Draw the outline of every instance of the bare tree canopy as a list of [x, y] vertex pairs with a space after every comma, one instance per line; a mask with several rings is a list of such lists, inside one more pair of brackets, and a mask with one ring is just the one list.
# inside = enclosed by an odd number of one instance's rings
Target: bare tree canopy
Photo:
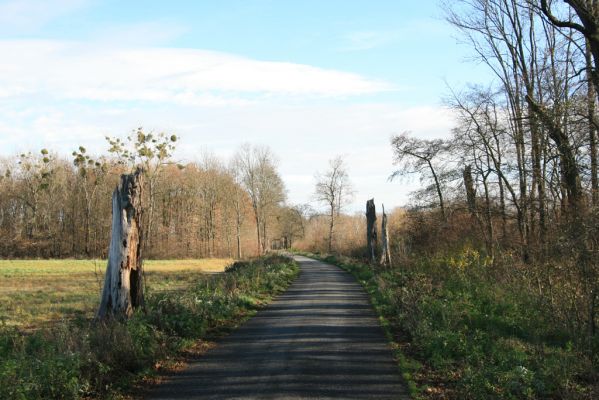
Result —
[[268, 147], [251, 146], [246, 144], [239, 149], [234, 158], [234, 165], [239, 174], [241, 183], [250, 196], [256, 224], [257, 243], [260, 253], [264, 253], [268, 249], [269, 233], [269, 227], [271, 219], [275, 217], [275, 209], [284, 202], [286, 197], [284, 184], [276, 168], [276, 161], [274, 155]]
[[336, 219], [343, 207], [353, 197], [353, 190], [349, 178], [344, 160], [342, 156], [339, 156], [329, 161], [329, 168], [325, 173], [316, 173], [315, 197], [317, 201], [323, 204], [327, 207], [329, 220], [328, 247], [329, 252], [333, 252], [334, 242], [334, 233]]
[[443, 154], [447, 149], [447, 144], [444, 140], [440, 139], [429, 140], [425, 139], [419, 139], [410, 135], [407, 131], [391, 138], [391, 144], [394, 155], [394, 164], [400, 168], [395, 170], [389, 179], [394, 179], [399, 176], [415, 173], [421, 174], [423, 178], [432, 180], [437, 194], [442, 218], [445, 219], [445, 207], [440, 179], [438, 162]]

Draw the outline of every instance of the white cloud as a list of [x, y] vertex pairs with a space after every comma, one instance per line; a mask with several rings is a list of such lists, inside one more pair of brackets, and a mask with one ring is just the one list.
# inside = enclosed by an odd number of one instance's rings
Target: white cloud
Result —
[[0, 65], [0, 84], [2, 97], [19, 95], [46, 96], [56, 99], [74, 99], [104, 101], [140, 101], [167, 102], [190, 105], [221, 105], [227, 103], [239, 104], [266, 95], [323, 96], [347, 96], [376, 93], [393, 89], [390, 84], [366, 78], [356, 74], [285, 62], [260, 61], [225, 53], [192, 49], [160, 48], [116, 48], [111, 45], [56, 41], [13, 40], [0, 42], [0, 53], [5, 60]]
[[97, 43], [103, 43], [114, 46], [116, 43], [119, 47], [128, 46], [154, 46], [167, 44], [173, 40], [178, 38], [190, 30], [189, 27], [178, 22], [162, 20], [152, 21], [122, 24], [113, 24], [94, 32], [90, 40]]
[[162, 131], [176, 134], [181, 137], [176, 158], [182, 161], [194, 160], [202, 149], [207, 149], [222, 157], [230, 157], [242, 142], [269, 145], [280, 159], [280, 170], [288, 189], [290, 202], [301, 203], [313, 201], [314, 173], [327, 169], [328, 160], [339, 154], [346, 154], [350, 177], [356, 189], [355, 201], [347, 208], [351, 211], [362, 211], [366, 199], [374, 197], [379, 205], [383, 201], [388, 209], [406, 202], [408, 192], [416, 188], [419, 182], [387, 181], [394, 168], [389, 140], [392, 134], [407, 130], [420, 137], [439, 137], [448, 135], [453, 122], [447, 111], [439, 107], [406, 107], [399, 104], [307, 104], [291, 106], [280, 104], [255, 104], [239, 106], [208, 107], [182, 106], [175, 104], [138, 105], [88, 105], [75, 102], [64, 105], [46, 105], [18, 112], [11, 112], [6, 101], [0, 101], [0, 153], [5, 155], [47, 147], [66, 155], [80, 144], [93, 153], [107, 151], [103, 135], [122, 136], [135, 127], [142, 126], [147, 130]]
[[341, 44], [339, 48], [340, 51], [362, 51], [389, 46], [402, 42], [411, 41], [416, 37], [422, 40], [427, 37], [446, 37], [454, 33], [448, 24], [443, 19], [427, 18], [411, 20], [399, 27], [395, 26], [390, 29], [358, 30], [347, 33], [340, 38]]
[[343, 41], [347, 42], [341, 48], [342, 51], [357, 51], [368, 50], [387, 45], [401, 38], [400, 32], [396, 31], [357, 31], [347, 34]]
[[356, 186], [356, 197], [349, 210], [362, 210], [365, 199], [373, 197], [390, 208], [405, 202], [409, 186], [386, 181], [393, 168], [389, 136], [407, 130], [420, 137], [437, 137], [449, 134], [453, 122], [449, 113], [438, 107], [410, 107], [397, 103], [356, 103], [336, 100], [353, 96], [373, 94], [392, 89], [389, 84], [349, 73], [290, 63], [261, 61], [223, 53], [189, 49], [122, 47], [116, 48], [98, 43], [47, 41], [0, 41], [0, 53], [5, 61], [0, 64], [0, 153], [8, 155], [46, 147], [67, 155], [79, 144], [94, 152], [105, 152], [104, 135], [123, 135], [140, 125], [149, 130], [164, 131], [181, 136], [177, 158], [183, 161], [193, 160], [200, 149], [207, 148], [222, 157], [229, 157], [243, 141], [269, 145], [280, 158], [280, 171], [288, 187], [290, 202], [312, 202], [313, 174], [327, 168], [329, 159], [338, 154], [346, 154], [351, 178]]

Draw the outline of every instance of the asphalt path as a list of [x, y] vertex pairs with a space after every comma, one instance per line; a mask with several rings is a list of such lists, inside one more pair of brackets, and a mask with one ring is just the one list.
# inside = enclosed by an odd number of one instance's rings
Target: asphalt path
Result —
[[337, 267], [308, 258], [296, 256], [301, 268], [301, 274], [290, 287], [273, 302], [183, 371], [170, 376], [148, 393], [147, 399], [389, 399], [409, 399], [406, 387], [401, 378], [390, 348], [364, 291], [352, 276]]

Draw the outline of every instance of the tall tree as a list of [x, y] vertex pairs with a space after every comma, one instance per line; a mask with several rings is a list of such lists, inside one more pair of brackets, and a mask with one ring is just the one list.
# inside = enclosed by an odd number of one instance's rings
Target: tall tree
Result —
[[266, 252], [268, 246], [269, 222], [275, 215], [276, 208], [285, 201], [285, 188], [282, 180], [278, 173], [274, 155], [268, 147], [252, 147], [248, 143], [239, 149], [234, 158], [234, 164], [240, 175], [242, 184], [250, 196], [256, 225], [257, 242], [259, 251], [262, 254]]
[[567, 4], [580, 20], [580, 23], [572, 20], [571, 18], [565, 19], [558, 18], [554, 13], [551, 0], [540, 0], [540, 7], [543, 13], [554, 26], [576, 31], [582, 34], [588, 42], [588, 47], [594, 62], [594, 68], [591, 72], [592, 78], [592, 82], [595, 87], [595, 92], [599, 97], [599, 3], [595, 0], [564, 0], [560, 3]]
[[243, 182], [243, 178], [242, 171], [237, 166], [235, 160], [230, 163], [229, 170], [229, 174], [231, 175], [233, 184], [230, 187], [229, 195], [228, 197], [234, 211], [236, 246], [237, 259], [241, 259], [242, 255], [241, 244], [241, 231], [246, 215], [247, 192], [244, 191], [242, 186]]
[[441, 139], [436, 139], [430, 140], [424, 139], [420, 139], [410, 136], [408, 132], [392, 137], [391, 142], [394, 155], [394, 164], [400, 168], [392, 173], [390, 180], [400, 176], [415, 173], [421, 174], [422, 177], [427, 177], [432, 180], [437, 194], [442, 219], [446, 220], [446, 214], [442, 186], [439, 171], [440, 166], [438, 164], [448, 145]]
[[280, 237], [282, 238], [282, 244], [284, 249], [290, 249], [293, 245], [294, 241], [303, 237], [305, 233], [305, 225], [304, 216], [302, 210], [302, 206], [285, 206], [280, 209], [277, 217]]
[[[556, 16], [552, 7], [552, 1], [540, 0], [540, 8], [552, 25], [567, 31], [575, 31], [583, 35], [585, 39], [584, 49], [587, 86], [587, 115], [589, 122], [589, 150], [591, 161], [590, 170], [591, 176], [592, 202], [595, 207], [599, 204], [599, 180], [597, 176], [597, 128], [598, 124], [595, 114], [595, 107], [596, 101], [599, 97], [599, 2], [591, 0], [563, 0], [577, 16], [580, 23], [573, 20], [570, 12], [567, 19], [561, 19]], [[571, 34], [567, 36], [574, 40]]]
[[325, 205], [328, 209], [329, 224], [328, 241], [328, 251], [332, 252], [333, 248], [336, 217], [340, 214], [343, 206], [351, 199], [353, 192], [344, 160], [342, 156], [339, 156], [329, 161], [329, 169], [323, 173], [317, 173], [315, 177], [316, 181], [315, 190], [315, 194], [316, 200]]
[[101, 158], [96, 160], [86, 153], [86, 149], [81, 145], [77, 150], [72, 152], [73, 158], [73, 164], [77, 169], [80, 180], [80, 187], [84, 194], [84, 215], [85, 245], [84, 249], [86, 256], [90, 257], [92, 252], [90, 246], [92, 225], [91, 221], [93, 210], [93, 206], [95, 202], [98, 189], [106, 175], [108, 168], [106, 160]]

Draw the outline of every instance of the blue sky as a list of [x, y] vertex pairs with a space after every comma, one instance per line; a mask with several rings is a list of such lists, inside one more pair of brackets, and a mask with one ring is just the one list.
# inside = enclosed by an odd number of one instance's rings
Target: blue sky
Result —
[[8, 157], [23, 150], [36, 150], [43, 146], [67, 154], [80, 143], [99, 153], [105, 148], [103, 135], [124, 135], [135, 127], [178, 133], [182, 139], [177, 157], [182, 160], [195, 160], [203, 150], [227, 158], [244, 142], [269, 145], [279, 158], [281, 172], [288, 186], [290, 203], [311, 202], [315, 172], [325, 170], [328, 160], [341, 153], [346, 157], [356, 194], [350, 210], [361, 210], [366, 199], [372, 197], [390, 207], [401, 205], [418, 182], [386, 182], [393, 169], [388, 137], [408, 129], [420, 137], [447, 136], [452, 125], [451, 115], [441, 107], [441, 99], [447, 92], [447, 84], [457, 87], [489, 79], [485, 70], [466, 60], [470, 50], [456, 41], [454, 31], [443, 20], [438, 1], [308, 1], [304, 0], [204, 1], [0, 0], [0, 156]]

